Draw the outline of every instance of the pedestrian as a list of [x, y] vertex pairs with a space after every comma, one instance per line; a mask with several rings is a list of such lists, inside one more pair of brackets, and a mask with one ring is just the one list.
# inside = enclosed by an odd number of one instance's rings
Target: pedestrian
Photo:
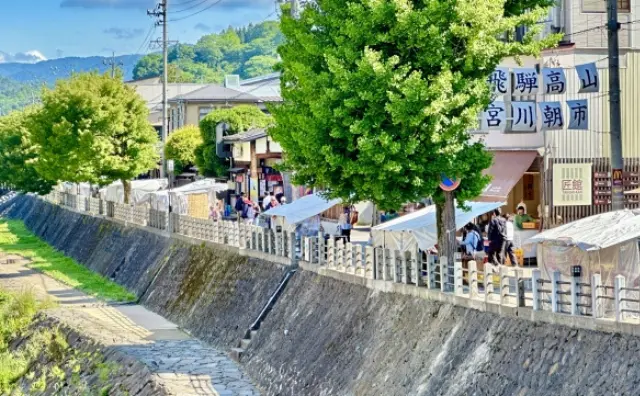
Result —
[[238, 221], [240, 222], [242, 218], [242, 215], [244, 211], [245, 205], [244, 197], [244, 193], [241, 193], [236, 195], [235, 210], [237, 214]]
[[266, 194], [262, 201], [262, 206], [265, 211], [267, 211], [270, 207], [272, 205], [270, 205], [274, 197], [273, 194], [274, 196], [273, 192], [268, 192], [270, 193]]
[[493, 212], [493, 216], [488, 225], [489, 253], [488, 262], [497, 266], [503, 264], [503, 252], [506, 239], [506, 227], [504, 219], [501, 215], [501, 210], [497, 207]]
[[465, 249], [465, 254], [463, 258], [463, 264], [466, 264], [467, 261], [475, 260], [476, 252], [484, 250], [483, 244], [483, 240], [481, 234], [476, 230], [476, 226], [472, 223], [469, 223], [465, 225], [464, 229], [466, 233], [465, 237], [463, 241], [463, 245]]
[[514, 230], [513, 215], [505, 215], [505, 227], [506, 233], [505, 248], [505, 259], [507, 255], [508, 256], [512, 266], [518, 266], [518, 262], [514, 250]]
[[343, 212], [339, 217], [338, 224], [341, 235], [346, 242], [350, 242], [351, 231], [352, 227], [351, 220], [351, 211], [349, 206], [345, 206]]
[[356, 206], [351, 206], [351, 210], [350, 223], [352, 226], [353, 229], [357, 224], [359, 220], [359, 213], [355, 207]]
[[210, 205], [209, 218], [211, 220], [215, 223], [218, 219], [218, 214], [214, 205]]
[[246, 204], [246, 208], [244, 213], [243, 214], [243, 218], [245, 219], [245, 223], [248, 224], [252, 224], [255, 220], [256, 211], [254, 207], [256, 204], [252, 203], [254, 202], [250, 202]]

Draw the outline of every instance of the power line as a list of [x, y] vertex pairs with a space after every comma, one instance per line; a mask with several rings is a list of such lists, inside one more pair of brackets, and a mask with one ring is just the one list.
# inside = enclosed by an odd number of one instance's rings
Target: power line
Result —
[[190, 18], [208, 10], [209, 10], [218, 4], [226, 0], [218, 0], [201, 10], [186, 16], [170, 20], [168, 21], [171, 22], [175, 22], [184, 20]]
[[187, 0], [185, 1], [180, 2], [176, 3], [173, 3], [174, 5], [181, 6], [187, 5], [195, 2], [200, 0]]
[[194, 9], [206, 3], [211, 0], [199, 0], [200, 2], [198, 3], [183, 9], [175, 11], [171, 11], [172, 14], [180, 13]]
[[144, 47], [149, 44], [147, 44], [152, 35], [154, 34], [157, 27], [156, 23], [152, 24], [146, 36], [143, 41], [139, 47], [136, 51], [136, 54], [139, 54], [143, 47]]

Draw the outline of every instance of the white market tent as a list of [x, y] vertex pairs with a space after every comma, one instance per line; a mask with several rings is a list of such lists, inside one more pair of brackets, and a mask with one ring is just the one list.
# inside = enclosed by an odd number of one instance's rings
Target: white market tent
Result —
[[291, 225], [297, 224], [322, 213], [336, 205], [341, 204], [342, 200], [338, 199], [328, 200], [316, 194], [312, 194], [303, 197], [288, 204], [278, 206], [263, 213], [263, 215], [270, 216], [278, 216], [283, 217], [286, 222]]
[[583, 276], [588, 279], [594, 273], [600, 273], [604, 284], [612, 284], [616, 275], [623, 275], [627, 278], [627, 282], [636, 282], [640, 276], [640, 256], [638, 246], [638, 238], [640, 238], [640, 213], [625, 209], [618, 211], [604, 213], [589, 217], [545, 231], [529, 239], [525, 243], [530, 245], [537, 244], [537, 258], [539, 267], [545, 270], [545, 275], [550, 276], [552, 272], [559, 270], [563, 275], [571, 276], [571, 266], [581, 265]]
[[[145, 194], [167, 188], [168, 184], [167, 179], [150, 179], [146, 180], [135, 180], [131, 181], [131, 192], [130, 203], [136, 204]], [[117, 181], [99, 190], [100, 192], [100, 197], [104, 200], [119, 203], [124, 203], [124, 188], [121, 181]]]
[[[203, 179], [171, 190], [171, 205], [173, 208], [173, 212], [180, 214], [188, 214], [188, 195], [195, 194], [207, 194], [210, 202], [215, 202], [215, 193], [228, 190], [228, 185], [225, 183], [219, 183], [212, 179]], [[169, 190], [163, 190], [144, 194], [137, 204], [142, 204], [147, 203], [153, 208], [162, 211], [168, 211], [169, 203]]]
[[[425, 208], [374, 227], [372, 230], [373, 241], [375, 246], [385, 246], [386, 248], [403, 251], [409, 251], [417, 248], [425, 251], [434, 247], [437, 243], [437, 222], [435, 205], [431, 205]], [[467, 202], [466, 205], [471, 210], [465, 211], [456, 207], [456, 228], [460, 229], [477, 217], [505, 205], [501, 202]]]

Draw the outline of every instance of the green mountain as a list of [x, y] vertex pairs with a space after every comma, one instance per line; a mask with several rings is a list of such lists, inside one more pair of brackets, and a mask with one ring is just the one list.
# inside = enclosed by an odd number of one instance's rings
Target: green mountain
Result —
[[13, 110], [20, 109], [28, 105], [35, 103], [39, 101], [40, 91], [40, 87], [33, 83], [23, 83], [0, 76], [0, 115], [4, 115], [7, 114]]
[[[229, 28], [219, 33], [209, 34], [200, 38], [196, 44], [179, 44], [172, 47], [169, 52], [169, 81], [174, 82], [204, 82], [219, 83], [224, 81], [224, 76], [230, 74], [238, 74], [243, 78], [249, 78], [273, 72], [273, 68], [278, 61], [277, 54], [277, 49], [284, 39], [277, 21], [269, 21], [254, 25], [250, 25], [240, 28]], [[159, 76], [162, 72], [162, 54], [155, 53], [142, 57], [133, 70], [133, 79], [142, 79]]]

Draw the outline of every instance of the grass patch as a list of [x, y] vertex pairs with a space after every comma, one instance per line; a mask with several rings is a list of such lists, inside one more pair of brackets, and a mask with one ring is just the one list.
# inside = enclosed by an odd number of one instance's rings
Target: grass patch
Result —
[[21, 220], [6, 220], [2, 219], [0, 223], [0, 250], [9, 253], [13, 253], [28, 258], [32, 261], [28, 266], [45, 274], [67, 285], [104, 300], [118, 302], [129, 302], [136, 301], [137, 297], [121, 286], [92, 271], [56, 250], [29, 231]]

